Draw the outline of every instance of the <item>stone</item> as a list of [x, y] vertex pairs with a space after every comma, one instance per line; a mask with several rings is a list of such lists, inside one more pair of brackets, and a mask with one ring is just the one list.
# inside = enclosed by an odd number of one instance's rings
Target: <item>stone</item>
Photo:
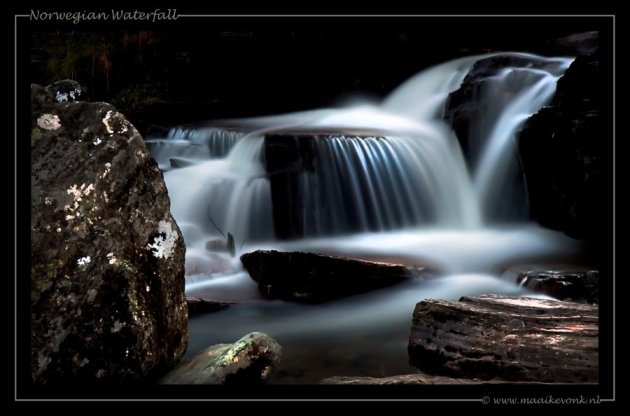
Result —
[[595, 304], [599, 303], [599, 272], [595, 270], [585, 271], [532, 270], [522, 272], [517, 275], [516, 282], [520, 286], [536, 292], [547, 294], [557, 299], [562, 300]]
[[423, 277], [423, 273], [428, 271], [424, 268], [412, 268], [403, 265], [338, 257], [306, 252], [285, 252], [260, 250], [241, 255], [241, 261], [253, 280], [257, 282], [260, 291], [265, 297], [301, 302], [321, 302], [390, 286], [415, 277]]
[[182, 363], [160, 380], [160, 384], [207, 384], [211, 385], [222, 384], [259, 384], [267, 380], [273, 373], [280, 362], [281, 354], [281, 346], [271, 337], [263, 333], [254, 332], [244, 336], [233, 344], [222, 344], [211, 346], [190, 360]]
[[36, 384], [75, 382], [149, 382], [158, 378], [177, 364], [188, 346], [187, 309], [184, 294], [184, 240], [170, 212], [170, 203], [162, 175], [135, 127], [110, 104], [98, 102], [72, 101], [57, 103], [42, 87], [34, 85], [32, 89], [31, 191], [31, 376]]
[[195, 162], [184, 158], [180, 158], [174, 157], [169, 159], [170, 165], [172, 169], [180, 168], [192, 166], [196, 163]]
[[527, 186], [531, 216], [543, 226], [564, 232], [573, 237], [585, 240], [610, 239], [608, 234], [611, 227], [612, 175], [611, 165], [612, 149], [612, 132], [604, 123], [600, 115], [602, 93], [611, 89], [600, 76], [598, 54], [577, 57], [558, 82], [556, 93], [550, 104], [528, 119], [518, 137], [519, 153]]
[[188, 309], [188, 317], [199, 314], [215, 312], [228, 308], [232, 304], [228, 303], [211, 301], [200, 298], [192, 297], [186, 297], [186, 301]]
[[533, 384], [522, 382], [508, 382], [496, 379], [488, 380], [457, 378], [424, 374], [408, 374], [385, 377], [360, 377], [338, 376], [327, 378], [320, 381], [320, 384], [337, 385], [478, 385], [508, 383], [513, 384]]
[[418, 303], [414, 311], [408, 347], [410, 362], [425, 373], [457, 378], [477, 378], [481, 380], [499, 379], [510, 381], [557, 383], [596, 383], [598, 379], [598, 308], [594, 306], [561, 301], [493, 295], [483, 295], [478, 297], [462, 297], [458, 302], [430, 299]]
[[59, 103], [86, 100], [87, 97], [86, 92], [86, 88], [82, 86], [76, 81], [68, 79], [57, 81], [52, 84], [47, 86], [46, 88], [51, 94], [54, 100]]

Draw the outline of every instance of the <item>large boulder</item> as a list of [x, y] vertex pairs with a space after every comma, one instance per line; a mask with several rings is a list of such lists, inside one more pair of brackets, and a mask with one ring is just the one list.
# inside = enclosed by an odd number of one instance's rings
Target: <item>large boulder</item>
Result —
[[241, 255], [241, 261], [253, 280], [257, 282], [260, 291], [265, 297], [301, 302], [321, 302], [390, 286], [415, 277], [424, 277], [425, 268], [411, 268], [403, 265], [346, 258], [306, 252], [285, 252], [260, 250]]
[[170, 212], [170, 203], [161, 173], [146, 148], [140, 133], [114, 107], [106, 103], [77, 101], [56, 102], [51, 92], [37, 85], [32, 85], [31, 174], [31, 368], [33, 382], [40, 384], [63, 382], [141, 382], [156, 379], [177, 363], [187, 348], [187, 311], [184, 293], [184, 240]]
[[593, 240], [610, 229], [611, 174], [612, 132], [602, 123], [600, 112], [602, 91], [610, 90], [600, 76], [598, 54], [577, 57], [558, 82], [555, 96], [550, 104], [528, 119], [519, 136], [518, 145], [529, 196], [530, 212], [533, 218], [546, 227], [563, 231], [572, 237]]
[[498, 379], [513, 381], [560, 383], [593, 383], [598, 381], [598, 308], [594, 306], [561, 301], [513, 297], [498, 295], [485, 295], [473, 298], [463, 297], [457, 302], [431, 299], [419, 302], [414, 310], [408, 348], [411, 363], [426, 373], [459, 378]]
[[183, 362], [159, 382], [163, 384], [206, 384], [210, 385], [221, 384], [258, 384], [267, 380], [273, 373], [280, 362], [281, 354], [281, 346], [271, 337], [261, 332], [254, 332], [244, 336], [233, 344], [220, 344], [209, 347], [189, 361]]

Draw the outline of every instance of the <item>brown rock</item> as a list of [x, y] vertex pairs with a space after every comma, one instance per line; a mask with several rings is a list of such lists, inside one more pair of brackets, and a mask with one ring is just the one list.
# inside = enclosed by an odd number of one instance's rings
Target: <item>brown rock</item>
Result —
[[417, 304], [414, 312], [408, 348], [411, 363], [425, 372], [453, 377], [474, 378], [485, 380], [499, 378], [510, 381], [526, 381], [568, 383], [589, 383], [598, 381], [598, 307], [567, 302], [495, 295], [484, 295], [472, 298], [464, 297], [458, 302], [442, 300], [426, 300]]
[[[456, 384], [460, 385], [465, 384], [495, 384], [506, 383], [506, 381], [494, 379], [490, 380], [456, 378], [423, 374], [406, 374], [386, 377], [351, 377], [339, 376], [323, 379], [319, 384], [350, 385], [405, 385], [409, 384], [414, 385], [451, 385]], [[518, 383], [521, 384], [532, 384], [530, 383]]]
[[386, 287], [420, 275], [424, 268], [415, 269], [401, 265], [352, 259], [305, 252], [261, 251], [243, 254], [241, 260], [245, 268], [257, 283], [262, 294], [267, 297], [302, 302], [317, 302], [324, 301]]
[[595, 270], [585, 271], [568, 271], [546, 270], [529, 270], [518, 274], [516, 280], [519, 285], [526, 288], [540, 293], [544, 293], [560, 300], [589, 303], [599, 303], [599, 272]]

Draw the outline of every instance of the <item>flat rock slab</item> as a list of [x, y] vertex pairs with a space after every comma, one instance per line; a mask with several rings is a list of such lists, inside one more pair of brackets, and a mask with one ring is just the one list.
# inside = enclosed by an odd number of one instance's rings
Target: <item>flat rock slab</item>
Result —
[[216, 312], [227, 308], [231, 305], [230, 303], [218, 302], [195, 297], [186, 297], [186, 301], [188, 309], [188, 315], [191, 316], [207, 313]]
[[260, 250], [242, 255], [241, 261], [253, 280], [257, 282], [260, 292], [267, 297], [302, 302], [320, 302], [390, 286], [408, 279], [420, 276], [425, 268], [412, 268], [401, 265], [352, 259], [305, 252], [285, 252]]
[[430, 299], [418, 303], [414, 311], [408, 349], [411, 363], [426, 373], [462, 378], [478, 378], [482, 380], [497, 378], [509, 381], [525, 381], [555, 383], [589, 383], [598, 381], [598, 308], [594, 306], [560, 301], [493, 295], [485, 295], [477, 297], [463, 297], [458, 302]]
[[[495, 384], [506, 383], [506, 381], [494, 379], [488, 380], [457, 378], [424, 374], [406, 374], [386, 377], [359, 377], [339, 376], [323, 379], [319, 384], [340, 385], [464, 385]], [[531, 384], [533, 383], [522, 382], [518, 384]]]

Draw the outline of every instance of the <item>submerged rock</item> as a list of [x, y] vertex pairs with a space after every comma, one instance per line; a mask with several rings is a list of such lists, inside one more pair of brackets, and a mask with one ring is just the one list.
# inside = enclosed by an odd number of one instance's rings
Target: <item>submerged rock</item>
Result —
[[253, 280], [257, 282], [260, 292], [266, 297], [302, 302], [320, 302], [390, 286], [408, 279], [420, 276], [424, 268], [413, 269], [402, 265], [345, 258], [305, 252], [284, 252], [260, 250], [242, 255], [241, 261]]
[[55, 102], [51, 94], [41, 87], [32, 85], [31, 181], [31, 370], [33, 382], [40, 384], [63, 382], [115, 382], [148, 381], [158, 378], [179, 361], [187, 347], [187, 311], [184, 293], [184, 240], [170, 212], [170, 203], [162, 175], [135, 127], [112, 106], [106, 103], [78, 102]]
[[188, 309], [188, 314], [189, 316], [201, 314], [205, 313], [216, 312], [228, 308], [230, 305], [230, 303], [219, 302], [211, 301], [200, 298], [190, 297], [186, 297], [186, 301]]
[[599, 272], [595, 270], [587, 271], [566, 271], [544, 270], [531, 270], [517, 274], [516, 282], [521, 286], [534, 291], [547, 294], [557, 299], [577, 302], [594, 303], [599, 303]]
[[598, 381], [598, 309], [594, 306], [559, 301], [492, 295], [485, 295], [473, 298], [463, 297], [457, 302], [431, 299], [419, 302], [414, 310], [408, 348], [411, 363], [426, 373], [459, 378], [477, 378], [483, 380], [498, 378], [509, 381], [525, 381], [555, 383], [593, 383]]
[[281, 347], [274, 339], [264, 333], [254, 332], [244, 336], [233, 344], [220, 344], [209, 347], [189, 361], [183, 362], [160, 381], [161, 384], [256, 384], [265, 381], [272, 375], [280, 361], [281, 353]]

